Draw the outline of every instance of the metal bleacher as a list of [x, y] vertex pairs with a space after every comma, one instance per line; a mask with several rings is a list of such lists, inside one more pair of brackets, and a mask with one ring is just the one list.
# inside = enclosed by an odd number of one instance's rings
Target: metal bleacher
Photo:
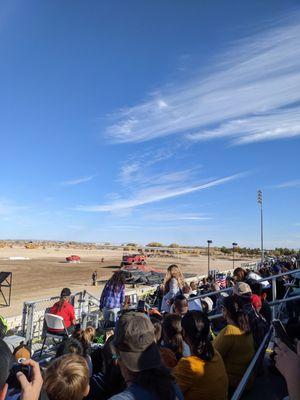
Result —
[[[231, 400], [237, 400], [241, 399], [246, 400], [256, 400], [260, 399], [269, 400], [276, 400], [281, 399], [287, 395], [287, 391], [285, 382], [283, 378], [280, 374], [271, 373], [268, 367], [269, 359], [268, 360], [269, 353], [272, 349], [274, 341], [274, 335], [272, 325], [264, 337], [264, 338], [260, 346], [256, 352], [241, 381], [231, 398]], [[294, 270], [260, 279], [259, 282], [266, 281], [271, 282], [272, 294], [272, 301], [268, 303], [272, 309], [272, 315], [273, 319], [277, 318], [283, 320], [286, 316], [285, 308], [287, 303], [293, 301], [300, 301], [300, 289], [294, 289], [290, 286], [288, 286], [285, 294], [282, 299], [276, 299], [276, 279], [288, 275], [300, 278], [300, 269]], [[252, 378], [256, 367], [259, 361], [264, 356], [263, 373], [256, 377], [251, 390], [246, 391], [248, 381]], [[232, 292], [232, 288], [228, 288], [222, 290], [204, 294], [191, 298], [194, 299], [200, 299], [208, 296], [220, 294], [221, 291], [229, 294]], [[213, 320], [222, 317], [222, 314], [211, 315], [209, 319]]]

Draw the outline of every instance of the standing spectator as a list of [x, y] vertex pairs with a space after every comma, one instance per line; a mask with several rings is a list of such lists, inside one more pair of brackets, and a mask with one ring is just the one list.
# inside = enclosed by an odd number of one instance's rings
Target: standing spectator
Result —
[[[75, 315], [75, 311], [73, 306], [74, 305], [70, 304], [70, 300], [71, 292], [69, 288], [65, 288], [61, 290], [60, 300], [51, 307], [50, 312], [52, 314], [57, 315], [63, 317], [64, 323], [66, 328], [69, 333], [71, 333], [74, 331], [74, 327], [76, 323]], [[62, 330], [61, 332], [57, 330], [49, 329], [48, 328], [49, 332], [54, 332], [57, 334], [61, 333], [63, 334], [66, 333]]]
[[121, 271], [116, 271], [113, 275], [106, 283], [101, 295], [100, 302], [100, 310], [103, 311], [105, 321], [111, 321], [116, 322], [118, 313], [121, 309], [124, 303], [125, 297], [125, 274]]
[[183, 393], [185, 400], [205, 400], [209, 399], [220, 400], [227, 400], [228, 379], [223, 361], [219, 353], [215, 351], [210, 340], [210, 324], [207, 316], [202, 311], [190, 311], [182, 318], [182, 326], [184, 334], [184, 340], [188, 343], [191, 352], [191, 356], [181, 358], [174, 370], [174, 374], [179, 385]]
[[224, 361], [229, 381], [230, 394], [232, 393], [239, 383], [253, 356], [255, 352], [254, 347], [253, 337], [251, 333], [248, 317], [244, 311], [241, 302], [233, 296], [229, 296], [223, 299], [223, 315], [227, 322], [227, 326], [223, 328], [214, 340], [214, 347], [221, 355]]
[[171, 303], [177, 294], [181, 293], [183, 286], [184, 282], [183, 275], [180, 269], [177, 265], [174, 264], [168, 267], [167, 272], [164, 279], [164, 284], [163, 291], [164, 295], [162, 301], [161, 311], [166, 312], [170, 312]]
[[154, 328], [150, 320], [145, 314], [138, 312], [130, 311], [122, 315], [118, 321], [114, 343], [117, 350], [118, 361], [120, 365], [121, 371], [127, 385], [127, 389], [121, 393], [112, 397], [111, 400], [138, 400], [142, 399], [153, 400], [163, 399], [164, 400], [183, 400], [182, 394], [176, 385], [169, 371], [161, 365], [161, 359], [157, 344], [155, 342]]
[[97, 271], [94, 271], [92, 275], [92, 285], [95, 286], [96, 286], [97, 282]]

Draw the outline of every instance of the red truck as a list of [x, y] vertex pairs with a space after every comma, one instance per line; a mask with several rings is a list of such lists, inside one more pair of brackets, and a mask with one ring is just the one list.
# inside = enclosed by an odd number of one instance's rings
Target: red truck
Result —
[[124, 254], [120, 265], [121, 269], [123, 266], [134, 265], [144, 265], [146, 264], [147, 256], [143, 254]]
[[72, 255], [68, 257], [66, 257], [66, 261], [70, 263], [80, 263], [80, 256], [76, 255]]

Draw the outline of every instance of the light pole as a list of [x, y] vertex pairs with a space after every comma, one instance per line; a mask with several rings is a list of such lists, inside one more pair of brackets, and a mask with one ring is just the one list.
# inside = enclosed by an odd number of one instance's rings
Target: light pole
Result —
[[238, 244], [234, 242], [232, 243], [233, 257], [233, 270], [235, 267], [235, 259], [234, 254], [235, 256], [234, 250], [235, 252], [235, 248], [237, 245]]
[[208, 278], [210, 274], [210, 244], [212, 244], [212, 240], [207, 240], [208, 250]]
[[261, 264], [263, 264], [264, 260], [264, 253], [263, 236], [263, 198], [262, 191], [260, 190], [258, 190], [257, 197], [257, 201], [260, 206], [260, 225], [261, 231]]

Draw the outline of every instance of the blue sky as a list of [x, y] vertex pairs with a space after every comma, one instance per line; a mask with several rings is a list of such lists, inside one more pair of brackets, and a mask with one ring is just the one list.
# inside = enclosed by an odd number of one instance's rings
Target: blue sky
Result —
[[257, 189], [263, 189], [265, 214], [265, 242], [267, 249], [276, 246], [300, 247], [300, 174], [299, 161], [300, 139], [300, 7], [298, 1], [256, 0], [238, 2], [229, 0], [191, 1], [165, 0], [158, 2], [142, 0], [116, 1], [25, 1], [8, 0], [1, 2], [0, 13], [0, 111], [1, 156], [0, 161], [0, 238], [13, 238], [123, 242], [134, 241], [141, 243], [156, 241], [203, 245], [209, 238], [217, 245], [230, 245], [234, 240], [242, 246], [259, 246], [259, 212], [256, 200]]

